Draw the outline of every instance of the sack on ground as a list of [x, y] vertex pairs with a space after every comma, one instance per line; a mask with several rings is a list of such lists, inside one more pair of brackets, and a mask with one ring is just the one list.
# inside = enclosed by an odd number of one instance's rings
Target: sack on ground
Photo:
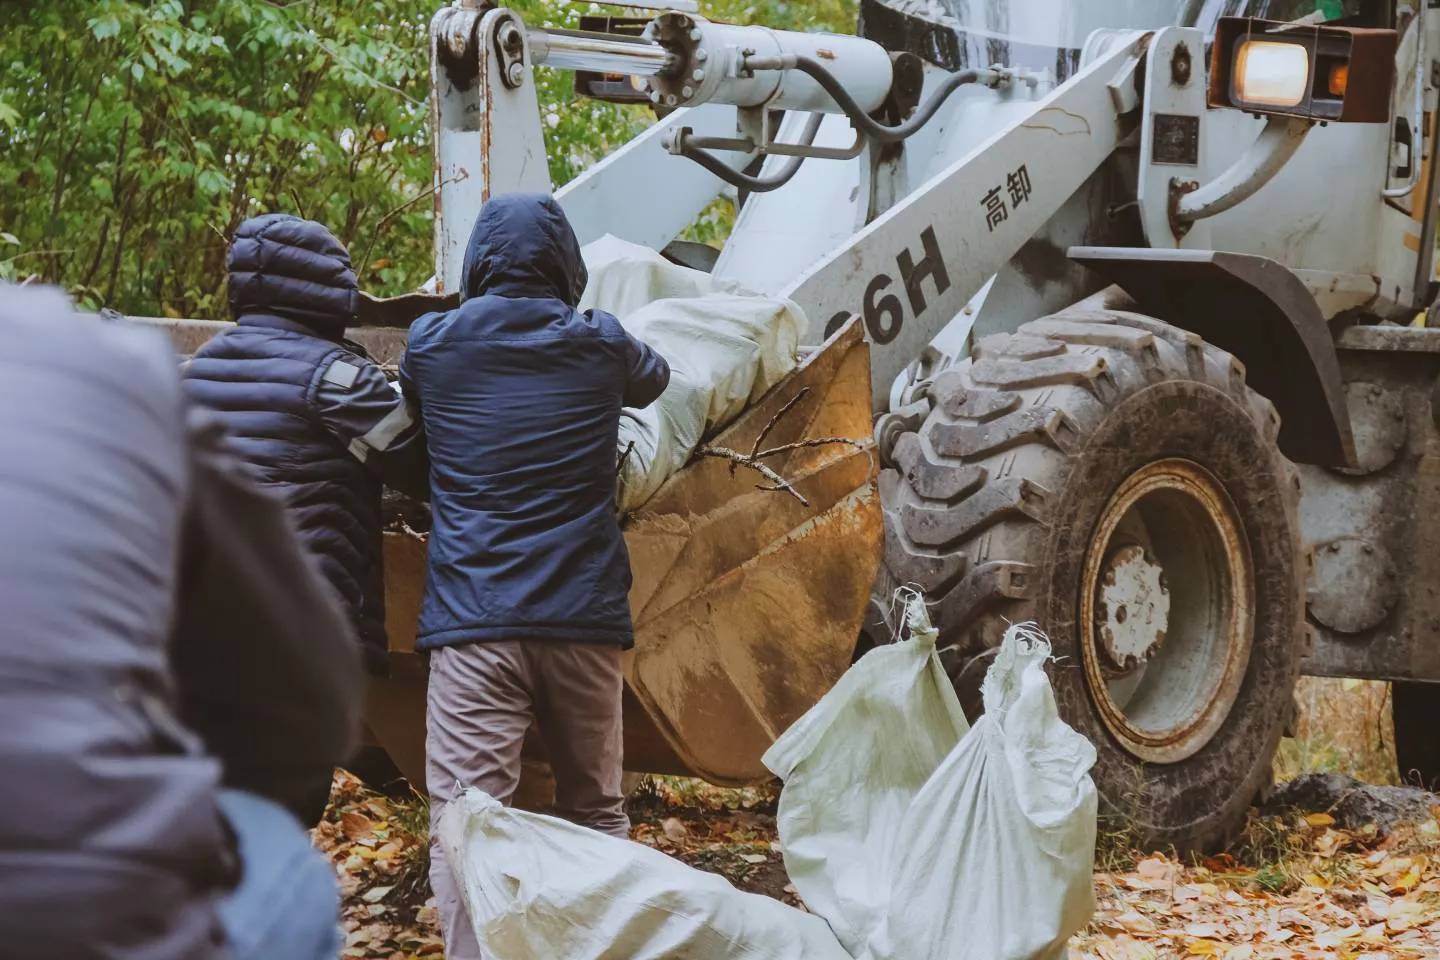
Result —
[[777, 819], [787, 871], [813, 915], [735, 889], [721, 877], [696, 870], [653, 849], [549, 817], [508, 809], [473, 788], [448, 805], [437, 828], [486, 956], [501, 960], [559, 957], [581, 960], [1053, 960], [1093, 912], [1092, 870], [1097, 798], [1089, 773], [1096, 757], [1093, 746], [1060, 719], [1044, 665], [1051, 650], [1042, 635], [1024, 625], [1009, 628], [982, 687], [986, 713], [969, 728], [941, 664], [922, 598], [914, 595], [905, 614], [911, 637], [870, 651], [766, 753], [765, 764], [784, 779]]
[[796, 352], [805, 317], [792, 301], [748, 294], [735, 283], [671, 263], [650, 249], [608, 236], [586, 245], [583, 252], [590, 277], [579, 307], [603, 309], [615, 315], [627, 331], [659, 352], [671, 367], [671, 381], [663, 396], [648, 408], [621, 412], [619, 452], [629, 450], [618, 476], [620, 510], [625, 513], [640, 506], [689, 460], [703, 439], [728, 424], [796, 366]]
[[784, 782], [777, 815], [787, 873], [808, 908], [827, 919], [839, 940], [853, 957], [862, 957], [872, 933], [883, 921], [890, 902], [888, 865], [895, 860], [905, 818], [914, 798], [970, 728], [935, 650], [936, 633], [925, 621], [907, 640], [870, 650], [841, 679], [834, 688], [777, 740], [761, 761]]
[[917, 595], [906, 610], [912, 638], [867, 653], [838, 686], [778, 740], [764, 760], [785, 781], [777, 820], [788, 873], [808, 907], [827, 918], [852, 957], [880, 960], [963, 956], [972, 960], [1023, 960], [1063, 956], [1067, 939], [1088, 920], [1094, 908], [1092, 876], [1097, 800], [1089, 772], [1097, 757], [1092, 744], [1060, 719], [1044, 665], [1051, 649], [1041, 634], [1022, 625], [1009, 628], [982, 687], [986, 713], [966, 733], [956, 697], [941, 668], [923, 602]]
[[850, 960], [823, 920], [763, 896], [736, 891], [724, 878], [695, 869], [646, 846], [613, 837], [548, 816], [506, 808], [484, 793], [471, 788], [446, 806], [439, 823], [439, 835], [457, 879], [484, 955], [495, 960], [534, 960], [548, 957], [569, 960]]

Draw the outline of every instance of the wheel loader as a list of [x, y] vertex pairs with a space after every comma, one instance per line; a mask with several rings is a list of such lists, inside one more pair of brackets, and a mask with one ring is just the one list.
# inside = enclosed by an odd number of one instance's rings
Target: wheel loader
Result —
[[[626, 665], [626, 768], [740, 783], [764, 777], [760, 753], [869, 647], [892, 639], [896, 588], [922, 589], [941, 629], [947, 667], [968, 710], [1005, 625], [1034, 620], [1053, 642], [1052, 680], [1063, 715], [1099, 749], [1094, 777], [1106, 807], [1146, 842], [1197, 850], [1226, 842], [1271, 783], [1272, 757], [1293, 716], [1299, 674], [1392, 680], [1401, 768], [1429, 779], [1440, 775], [1440, 641], [1440, 435], [1436, 428], [1440, 333], [1422, 322], [1435, 297], [1436, 84], [1440, 82], [1440, 15], [1420, 0], [861, 0], [856, 35], [787, 32], [708, 20], [691, 0], [638, 1], [582, 16], [578, 30], [546, 29], [486, 0], [459, 0], [437, 12], [430, 29], [435, 184], [435, 290], [367, 305], [357, 337], [384, 361], [398, 358], [407, 321], [458, 289], [464, 243], [481, 203], [497, 191], [550, 190], [534, 71], [573, 71], [577, 95], [649, 106], [656, 122], [556, 193], [584, 244], [609, 234], [800, 307], [809, 324], [798, 369], [709, 442], [735, 451], [784, 446], [769, 464], [800, 496], [765, 489], [718, 458], [697, 457], [624, 523], [635, 572], [636, 647]], [[369, 730], [414, 781], [422, 783], [424, 666], [412, 643], [425, 562], [421, 539], [397, 532], [386, 543], [393, 673], [372, 691]], [[710, 204], [728, 196], [738, 209], [721, 250], [675, 240]], [[182, 353], [209, 333], [205, 323], [171, 324]]]

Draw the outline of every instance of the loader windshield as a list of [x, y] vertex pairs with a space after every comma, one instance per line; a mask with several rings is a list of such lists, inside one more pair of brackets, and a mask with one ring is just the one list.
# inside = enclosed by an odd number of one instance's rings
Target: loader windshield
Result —
[[1101, 28], [1151, 29], [1178, 24], [1196, 0], [861, 0], [861, 33], [892, 50], [909, 50], [934, 64], [953, 70], [991, 66], [1010, 66], [1045, 72], [1062, 82], [1079, 69], [1081, 49], [1090, 33]]
[[1098, 29], [1150, 30], [1173, 25], [1196, 26], [1211, 34], [1221, 16], [1245, 16], [1285, 21], [1340, 22], [1351, 26], [1392, 27], [1396, 0], [861, 0], [860, 33], [891, 50], [907, 50], [949, 71], [1000, 65], [1046, 72], [1062, 82], [1079, 70], [1081, 51], [1089, 34]]
[[1393, 5], [1389, 0], [1193, 0], [1184, 21], [1186, 25], [1197, 26], [1210, 32], [1221, 17], [1240, 16], [1287, 22], [1325, 23], [1343, 21], [1356, 26], [1388, 26], [1387, 8]]

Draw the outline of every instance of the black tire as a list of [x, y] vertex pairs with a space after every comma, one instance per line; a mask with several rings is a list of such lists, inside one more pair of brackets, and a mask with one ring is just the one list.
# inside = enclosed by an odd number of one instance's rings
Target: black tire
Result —
[[1393, 682], [1392, 687], [1392, 702], [1397, 763], [1401, 782], [1440, 791], [1440, 684], [1413, 682]]
[[[920, 585], [934, 605], [943, 645], [956, 645], [955, 659], [947, 665], [969, 713], [978, 709], [978, 683], [1008, 623], [1034, 620], [1053, 644], [1052, 680], [1064, 718], [1096, 745], [1100, 757], [1093, 773], [1105, 812], [1121, 817], [1132, 838], [1148, 845], [1198, 851], [1226, 844], [1243, 825], [1248, 809], [1271, 784], [1271, 760], [1282, 733], [1298, 672], [1303, 610], [1303, 564], [1297, 513], [1299, 476], [1275, 445], [1280, 422], [1271, 404], [1245, 386], [1244, 369], [1233, 357], [1186, 332], [1143, 315], [1077, 307], [982, 341], [971, 358], [938, 377], [929, 391], [933, 409], [918, 432], [901, 435], [880, 481], [886, 512], [886, 561], [877, 602], [904, 583]], [[1142, 761], [1116, 738], [1098, 711], [1078, 646], [1082, 565], [1099, 518], [1122, 483], [1150, 464], [1175, 462], [1174, 458], [1201, 465], [1232, 501], [1236, 541], [1248, 548], [1254, 600], [1249, 636], [1248, 664], [1240, 653], [1224, 659], [1234, 699], [1227, 713], [1211, 710], [1218, 729], [1190, 757], [1173, 762]]]

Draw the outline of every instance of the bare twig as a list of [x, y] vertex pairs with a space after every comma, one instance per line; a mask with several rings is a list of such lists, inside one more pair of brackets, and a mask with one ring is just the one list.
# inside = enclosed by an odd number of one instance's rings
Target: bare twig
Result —
[[622, 472], [629, 458], [633, 452], [635, 447], [635, 441], [631, 440], [622, 454], [618, 459], [615, 472], [617, 476]]
[[769, 457], [793, 450], [839, 444], [865, 449], [864, 444], [851, 438], [837, 437], [821, 437], [797, 441], [761, 450], [764, 441], [779, 423], [809, 392], [809, 387], [800, 390], [773, 415], [755, 439], [749, 455], [730, 448], [708, 445], [699, 448], [696, 454], [727, 460], [731, 476], [740, 465], [754, 470], [770, 481], [769, 485], [757, 485], [757, 489], [789, 493], [804, 506], [810, 506], [809, 502], [791, 483], [762, 461]]
[[391, 220], [402, 212], [420, 201], [432, 196], [448, 184], [468, 179], [468, 171], [463, 170], [459, 173], [419, 192], [385, 214], [379, 219], [373, 229], [363, 257], [359, 262], [360, 269], [368, 269], [371, 255], [380, 233]]
[[805, 506], [809, 506], [809, 501], [786, 480], [771, 468], [752, 457], [729, 448], [705, 445], [696, 452], [700, 455], [728, 460], [733, 465], [744, 466], [755, 470], [770, 481], [770, 485], [757, 485], [757, 489], [787, 492]]
[[753, 459], [760, 460], [782, 453], [804, 448], [810, 448], [838, 444], [848, 445], [861, 450], [865, 449], [865, 444], [852, 438], [838, 437], [823, 437], [803, 440], [781, 445], [752, 454]]
[[758, 435], [752, 447], [750, 455], [753, 458], [757, 457], [766, 438], [780, 421], [809, 391], [809, 387], [805, 387], [800, 390], [788, 401], [779, 410], [768, 422]]

